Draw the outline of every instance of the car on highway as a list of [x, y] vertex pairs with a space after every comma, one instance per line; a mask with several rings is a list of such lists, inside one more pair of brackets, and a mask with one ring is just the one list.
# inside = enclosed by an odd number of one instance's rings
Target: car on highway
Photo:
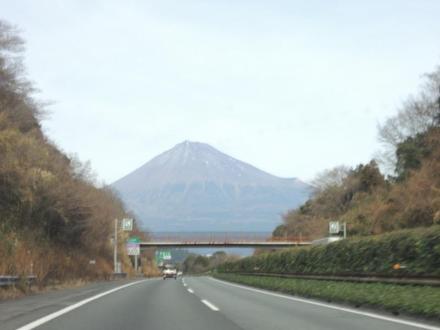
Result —
[[177, 270], [175, 266], [171, 265], [166, 265], [162, 272], [162, 276], [164, 280], [168, 278], [172, 278], [177, 279]]

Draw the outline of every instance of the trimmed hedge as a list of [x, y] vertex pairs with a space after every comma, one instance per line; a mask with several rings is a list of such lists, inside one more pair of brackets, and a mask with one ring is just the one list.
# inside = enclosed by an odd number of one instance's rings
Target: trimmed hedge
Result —
[[[428, 228], [405, 230], [363, 238], [351, 238], [326, 245], [291, 249], [244, 258], [238, 261], [225, 263], [218, 267], [217, 271], [221, 273], [253, 273], [281, 273], [327, 275], [356, 275], [440, 277], [440, 226], [433, 226]], [[394, 264], [401, 264], [401, 269], [393, 269]]]

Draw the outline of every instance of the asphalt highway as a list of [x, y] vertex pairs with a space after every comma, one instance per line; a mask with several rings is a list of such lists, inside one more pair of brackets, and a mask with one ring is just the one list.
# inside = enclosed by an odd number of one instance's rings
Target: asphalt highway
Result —
[[181, 279], [150, 279], [132, 282], [92, 285], [84, 288], [51, 294], [46, 294], [0, 303], [0, 329], [12, 329], [29, 330], [33, 329], [72, 330], [76, 329], [105, 330], [127, 329], [170, 330], [252, 330], [290, 329], [307, 330], [352, 330], [357, 329], [408, 330], [421, 329], [440, 330], [439, 326], [435, 324], [384, 314], [294, 297], [251, 288], [216, 280], [208, 277], [190, 277]]

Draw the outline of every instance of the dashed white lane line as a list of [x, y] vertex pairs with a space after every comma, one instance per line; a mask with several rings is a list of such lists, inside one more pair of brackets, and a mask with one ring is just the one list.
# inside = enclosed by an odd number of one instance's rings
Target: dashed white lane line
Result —
[[396, 318], [384, 316], [382, 315], [370, 312], [365, 312], [344, 307], [317, 302], [305, 299], [292, 297], [281, 294], [279, 294], [264, 290], [251, 288], [246, 286], [235, 284], [220, 280], [210, 277], [211, 280], [218, 282], [222, 284], [247, 290], [271, 296], [285, 299], [298, 302], [305, 303], [322, 307], [351, 313], [365, 316], [373, 318], [391, 322], [405, 325], [417, 328], [429, 330], [440, 330], [440, 327], [430, 325], [417, 322], [408, 321]]
[[205, 304], [207, 306], [212, 310], [215, 311], [219, 311], [219, 308], [218, 308], [214, 305], [208, 301], [203, 299], [203, 300], [200, 301]]
[[69, 306], [56, 312], [52, 313], [34, 321], [15, 330], [30, 330], [35, 328], [56, 318], [73, 310], [90, 302], [112, 293], [139, 283], [141, 283], [149, 280], [143, 280], [141, 281], [134, 282], [124, 285], [120, 286], [91, 297]]
[[[219, 308], [217, 307], [213, 304], [207, 300], [203, 299], [201, 299], [201, 302], [207, 306], [212, 310], [215, 311], [219, 311]], [[194, 294], [194, 292], [191, 288], [187, 288], [187, 291], [192, 294]], [[184, 282], [184, 286], [186, 287], [187, 286]]]

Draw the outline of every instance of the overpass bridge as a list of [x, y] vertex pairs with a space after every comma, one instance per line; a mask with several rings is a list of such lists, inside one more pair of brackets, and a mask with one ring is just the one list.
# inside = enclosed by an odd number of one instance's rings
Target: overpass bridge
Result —
[[243, 232], [221, 233], [154, 233], [150, 234], [150, 240], [141, 242], [139, 244], [141, 248], [155, 247], [158, 248], [214, 248], [218, 247], [225, 248], [235, 248], [239, 247], [248, 248], [283, 248], [312, 245], [312, 242], [300, 236], [288, 236], [280, 238], [273, 238], [270, 233], [253, 233]]

